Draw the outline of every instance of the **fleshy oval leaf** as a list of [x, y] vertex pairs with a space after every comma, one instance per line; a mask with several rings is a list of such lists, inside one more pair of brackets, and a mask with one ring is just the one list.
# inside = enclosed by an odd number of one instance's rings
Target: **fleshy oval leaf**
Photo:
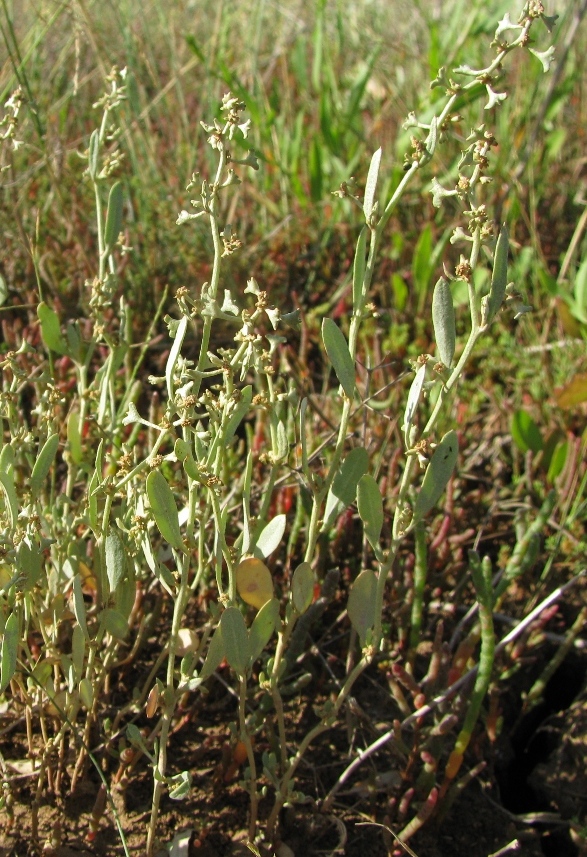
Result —
[[126, 573], [126, 559], [124, 547], [122, 540], [118, 532], [111, 528], [106, 535], [104, 549], [105, 554], [106, 570], [111, 594], [115, 593], [121, 580], [123, 579]]
[[310, 565], [308, 562], [302, 562], [296, 568], [293, 574], [291, 585], [292, 601], [294, 608], [299, 615], [304, 614], [313, 601], [314, 591], [314, 574]]
[[248, 604], [259, 609], [268, 601], [273, 598], [273, 582], [271, 574], [268, 568], [259, 558], [249, 557], [240, 562], [236, 569], [236, 585], [239, 596]]
[[67, 431], [68, 449], [70, 457], [74, 464], [79, 466], [83, 459], [83, 452], [80, 427], [80, 416], [78, 411], [71, 411], [68, 417], [67, 424]]
[[251, 665], [255, 662], [260, 655], [271, 638], [279, 622], [279, 601], [275, 598], [273, 598], [264, 604], [257, 614], [249, 632], [250, 654], [250, 661]]
[[437, 118], [435, 115], [431, 121], [429, 133], [425, 141], [425, 154], [420, 159], [419, 164], [421, 168], [426, 163], [428, 163], [433, 156], [437, 145]]
[[128, 621], [136, 599], [137, 590], [133, 565], [126, 566], [124, 577], [119, 582], [114, 596], [113, 607]]
[[84, 633], [80, 626], [76, 624], [73, 629], [72, 638], [72, 660], [76, 678], [76, 682], [80, 681], [82, 677], [86, 646], [86, 641]]
[[228, 607], [222, 615], [220, 623], [226, 658], [237, 674], [241, 676], [245, 675], [249, 664], [251, 652], [248, 633], [243, 616], [237, 607]]
[[553, 483], [563, 470], [566, 462], [569, 449], [569, 443], [565, 440], [560, 442], [554, 447], [548, 468], [547, 477], [550, 483]]
[[181, 438], [177, 438], [175, 442], [174, 447], [174, 453], [177, 459], [182, 462], [187, 458], [192, 456], [190, 444]]
[[92, 709], [94, 696], [93, 686], [91, 680], [85, 677], [79, 682], [79, 692], [82, 703], [88, 710]]
[[278, 420], [276, 428], [276, 441], [273, 448], [273, 459], [276, 463], [284, 461], [287, 457], [289, 452], [289, 445], [286, 426], [283, 420]]
[[426, 364], [424, 363], [417, 370], [409, 391], [408, 396], [402, 429], [404, 431], [406, 448], [410, 448], [410, 430], [420, 399], [426, 375]]
[[37, 312], [41, 327], [41, 335], [44, 343], [47, 348], [61, 355], [66, 354], [68, 349], [66, 341], [61, 332], [59, 318], [56, 312], [43, 301], [38, 305]]
[[268, 557], [278, 547], [282, 540], [286, 524], [286, 514], [281, 514], [274, 517], [263, 529], [257, 541], [255, 552], [256, 556], [264, 558]]
[[169, 779], [169, 798], [173, 800], [184, 800], [189, 794], [193, 777], [189, 771], [183, 771]]
[[120, 233], [122, 224], [123, 202], [123, 187], [122, 182], [118, 181], [112, 185], [109, 194], [105, 230], [105, 244], [106, 252], [111, 252], [117, 240]]
[[32, 496], [36, 497], [51, 468], [56, 455], [59, 443], [59, 436], [57, 432], [48, 437], [39, 453], [31, 474], [30, 485]]
[[366, 265], [366, 251], [367, 227], [363, 227], [358, 238], [354, 260], [353, 271], [353, 303], [355, 310], [363, 305], [364, 296], [363, 295], [363, 288]]
[[348, 398], [352, 400], [355, 390], [355, 365], [350, 353], [347, 341], [343, 333], [334, 320], [330, 318], [324, 318], [322, 325], [322, 338], [326, 352], [335, 372], [336, 376]]
[[455, 351], [456, 333], [455, 313], [450, 285], [442, 276], [435, 285], [432, 304], [432, 315], [435, 338], [439, 357], [442, 362], [447, 368], [451, 366]]
[[21, 585], [23, 589], [28, 590], [32, 589], [37, 583], [41, 575], [43, 558], [38, 545], [26, 536], [20, 543], [17, 549], [17, 567], [18, 571], [22, 576], [22, 581]]
[[494, 318], [501, 306], [504, 299], [507, 283], [507, 275], [509, 244], [508, 230], [504, 223], [499, 234], [495, 249], [493, 270], [490, 290], [487, 301], [486, 308], [486, 323], [490, 323]]
[[367, 451], [362, 447], [357, 447], [350, 451], [335, 477], [328, 493], [322, 529], [327, 530], [334, 522], [339, 515], [355, 500], [358, 482], [368, 469], [369, 463], [369, 457]]
[[427, 467], [423, 482], [414, 507], [414, 519], [418, 520], [422, 518], [435, 506], [443, 492], [453, 472], [458, 456], [458, 439], [455, 431], [451, 429], [442, 439], [437, 446]]
[[[5, 470], [0, 467], [0, 491], [4, 496], [4, 502], [5, 508], [10, 520], [10, 526], [16, 527], [19, 511], [19, 502], [14, 483], [14, 473], [12, 468]], [[9, 446], [5, 448], [11, 449]]]
[[100, 622], [111, 636], [121, 640], [126, 638], [129, 630], [127, 619], [117, 610], [112, 608], [105, 608], [100, 615]]
[[384, 518], [383, 503], [379, 487], [373, 476], [369, 474], [365, 474], [360, 480], [357, 487], [357, 502], [359, 515], [363, 523], [365, 535], [372, 547], [376, 548], [378, 545]]
[[373, 570], [363, 570], [354, 582], [350, 592], [347, 609], [350, 620], [360, 639], [361, 646], [365, 646], [368, 633], [372, 630], [375, 620], [377, 578]]
[[99, 150], [100, 146], [99, 139], [99, 133], [97, 129], [92, 132], [90, 139], [88, 154], [88, 171], [92, 180], [95, 180], [97, 175]]
[[522, 453], [526, 453], [530, 450], [536, 454], [543, 449], [544, 443], [540, 430], [537, 424], [529, 413], [523, 409], [519, 409], [514, 413], [511, 423], [511, 430], [512, 438]]
[[228, 445], [232, 440], [238, 427], [247, 413], [251, 405], [253, 394], [252, 386], [248, 385], [240, 391], [240, 398], [234, 410], [231, 414], [227, 422], [224, 438], [225, 445]]
[[183, 316], [175, 325], [175, 329], [174, 340], [167, 360], [165, 372], [167, 392], [170, 400], [173, 400], [174, 393], [173, 384], [173, 376], [176, 364], [179, 357], [188, 326], [188, 318]]
[[202, 668], [199, 675], [200, 680], [204, 680], [213, 674], [219, 666], [222, 661], [226, 656], [221, 625], [218, 625], [210, 641], [206, 657]]
[[173, 494], [165, 478], [159, 470], [153, 470], [147, 477], [146, 484], [149, 501], [158, 529], [165, 540], [173, 547], [179, 551], [183, 548], [177, 508]]
[[80, 628], [84, 635], [85, 638], [89, 643], [90, 639], [89, 633], [87, 628], [86, 617], [85, 603], [83, 595], [82, 583], [82, 579], [79, 573], [74, 575], [72, 582], [73, 594], [73, 602], [75, 617]]
[[4, 692], [15, 673], [17, 664], [19, 628], [19, 620], [17, 612], [12, 612], [5, 624], [0, 661], [0, 693]]
[[373, 155], [371, 160], [366, 183], [364, 196], [363, 209], [366, 221], [369, 223], [373, 210], [377, 183], [382, 154], [381, 146]]

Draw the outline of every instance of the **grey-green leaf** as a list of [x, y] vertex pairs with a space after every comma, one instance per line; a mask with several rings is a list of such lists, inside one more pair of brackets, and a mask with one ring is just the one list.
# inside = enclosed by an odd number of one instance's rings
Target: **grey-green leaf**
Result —
[[486, 322], [490, 323], [494, 318], [501, 306], [504, 300], [507, 283], [507, 274], [509, 243], [508, 231], [506, 225], [504, 224], [499, 234], [495, 250], [493, 270], [490, 291], [488, 297], [486, 308]]
[[190, 444], [181, 438], [177, 438], [175, 442], [174, 447], [174, 453], [179, 461], [184, 461], [188, 457], [192, 455]]
[[2, 306], [6, 301], [8, 297], [8, 288], [5, 279], [0, 274], [0, 306]]
[[78, 363], [83, 362], [86, 351], [83, 345], [78, 322], [68, 322], [66, 328], [66, 336], [69, 352], [73, 360]]
[[48, 437], [38, 455], [33, 468], [30, 480], [31, 495], [35, 498], [42, 486], [50, 470], [56, 455], [59, 443], [59, 433], [54, 433]]
[[357, 489], [357, 500], [359, 515], [363, 523], [365, 535], [370, 543], [375, 549], [378, 545], [384, 518], [383, 503], [378, 485], [374, 477], [369, 474], [365, 474], [359, 481]]
[[275, 597], [265, 603], [258, 612], [252, 625], [249, 632], [250, 656], [250, 663], [253, 664], [261, 654], [274, 632], [279, 622], [279, 602]]
[[88, 517], [91, 529], [97, 534], [99, 530], [100, 526], [97, 490], [100, 483], [100, 479], [99, 475], [102, 471], [96, 468], [92, 474], [88, 482], [87, 489]]
[[44, 301], [38, 305], [37, 312], [41, 327], [41, 336], [46, 347], [62, 355], [67, 353], [68, 349], [67, 343], [61, 332], [59, 318], [56, 312], [48, 306]]
[[111, 528], [105, 538], [105, 552], [106, 570], [111, 594], [115, 593], [119, 584], [126, 572], [126, 560], [124, 546], [121, 538], [118, 532]]
[[368, 224], [373, 210], [377, 183], [382, 153], [381, 146], [373, 155], [371, 160], [366, 183], [363, 206], [364, 214]]
[[302, 562], [296, 568], [293, 574], [291, 583], [292, 601], [294, 608], [298, 614], [302, 615], [309, 607], [313, 601], [314, 589], [314, 574], [310, 565], [308, 562]]
[[0, 473], [5, 474], [13, 483], [14, 475], [14, 469], [16, 458], [13, 446], [9, 443], [8, 443], [1, 447], [0, 456]]
[[134, 575], [134, 568], [131, 566], [126, 569], [126, 574], [119, 582], [115, 594], [113, 606], [128, 622], [136, 597], [136, 583]]
[[409, 390], [404, 418], [404, 422], [402, 428], [405, 435], [405, 444], [408, 449], [410, 446], [410, 429], [420, 400], [426, 373], [426, 364], [424, 363], [418, 368]]
[[105, 246], [106, 252], [110, 252], [117, 240], [120, 233], [122, 224], [123, 202], [123, 187], [122, 182], [118, 181], [112, 185], [109, 195], [105, 231]]
[[369, 457], [367, 451], [362, 447], [357, 447], [351, 450], [334, 479], [327, 497], [323, 526], [323, 531], [327, 530], [341, 513], [355, 500], [358, 482], [367, 471], [369, 464]]
[[258, 539], [254, 551], [254, 555], [259, 558], [266, 558], [278, 547], [282, 540], [286, 524], [286, 514], [281, 514], [276, 516], [265, 526]]
[[334, 321], [329, 318], [324, 318], [322, 326], [322, 336], [325, 348], [338, 380], [348, 398], [352, 399], [355, 388], [355, 365], [350, 353], [347, 341], [343, 333]]
[[188, 771], [182, 771], [181, 773], [176, 775], [171, 778], [170, 783], [169, 798], [175, 800], [183, 800], [189, 795], [192, 779], [191, 773]]
[[179, 357], [187, 329], [188, 319], [186, 316], [182, 316], [181, 320], [178, 322], [173, 344], [167, 360], [165, 374], [168, 397], [172, 402], [174, 393], [173, 386], [173, 375], [176, 363]]
[[454, 307], [449, 283], [442, 276], [436, 284], [433, 295], [432, 308], [432, 317], [437, 348], [440, 359], [446, 367], [450, 367], [454, 356], [456, 339], [456, 328]]
[[273, 449], [274, 462], [282, 462], [287, 458], [289, 451], [289, 445], [286, 426], [283, 420], [278, 420], [276, 428], [276, 443]]
[[13, 676], [16, 670], [18, 649], [19, 623], [18, 615], [14, 612], [12, 612], [5, 624], [0, 661], [0, 693], [4, 692]]
[[142, 544], [143, 552], [150, 569], [159, 580], [164, 588], [173, 596], [176, 585], [170, 570], [163, 564], [158, 562], [153, 552], [152, 546], [148, 535], [145, 535]]
[[[0, 469], [0, 491], [4, 494], [5, 500], [5, 507], [9, 515], [11, 527], [15, 527], [18, 519], [19, 505], [14, 482], [14, 473], [12, 468]], [[11, 447], [5, 447], [5, 449], [11, 449]]]
[[455, 431], [451, 429], [442, 439], [436, 448], [428, 465], [421, 488], [414, 507], [414, 519], [418, 520], [422, 518], [435, 506], [443, 492], [453, 472], [458, 456], [458, 439]]
[[225, 657], [225, 650], [221, 625], [218, 625], [210, 641], [207, 654], [202, 668], [199, 675], [200, 679], [204, 680], [213, 674]]
[[19, 574], [23, 576], [24, 580], [23, 589], [30, 590], [35, 586], [41, 575], [42, 563], [42, 555], [38, 545], [27, 537], [20, 542], [17, 551], [17, 567]]
[[93, 686], [91, 680], [86, 677], [81, 680], [79, 684], [79, 692], [82, 703], [89, 711], [93, 705], [94, 693]]
[[165, 540], [177, 550], [181, 550], [183, 546], [179, 523], [178, 511], [172, 491], [163, 475], [157, 470], [153, 470], [147, 478], [146, 484], [149, 501], [158, 529]]
[[75, 574], [72, 581], [73, 587], [73, 601], [74, 611], [77, 622], [87, 641], [90, 642], [90, 636], [87, 627], [85, 605], [80, 574]]
[[85, 636], [82, 629], [79, 625], [75, 625], [73, 629], [72, 638], [72, 660], [74, 668], [76, 681], [78, 684], [82, 677], [86, 644]]
[[426, 151], [423, 157], [421, 157], [419, 163], [420, 167], [423, 166], [430, 161], [435, 152], [437, 141], [437, 118], [435, 115], [431, 121], [429, 133], [425, 142], [425, 147]]
[[74, 464], [80, 465], [83, 458], [83, 451], [80, 428], [80, 413], [72, 409], [68, 417], [67, 424], [67, 429], [68, 451]]
[[222, 638], [224, 643], [225, 655], [230, 665], [239, 676], [244, 676], [249, 664], [251, 652], [248, 633], [243, 616], [237, 607], [228, 607], [222, 615], [220, 625], [222, 629]]
[[363, 227], [358, 238], [354, 260], [353, 271], [353, 306], [355, 311], [362, 307], [366, 296], [363, 294], [364, 280], [366, 265], [366, 251], [367, 227]]
[[126, 728], [126, 736], [128, 741], [133, 745], [141, 749], [149, 759], [150, 755], [149, 750], [145, 742], [142, 734], [139, 728], [133, 723], [129, 723]]
[[94, 130], [91, 135], [89, 144], [88, 169], [89, 174], [92, 180], [95, 181], [97, 174], [99, 147], [99, 134], [98, 130]]
[[347, 610], [350, 620], [358, 635], [362, 646], [366, 645], [368, 632], [372, 630], [375, 620], [377, 578], [373, 570], [363, 570], [353, 584], [350, 592]]
[[110, 608], [106, 608], [99, 614], [100, 622], [111, 636], [122, 640], [127, 636], [129, 629], [127, 619], [117, 610]]
[[249, 385], [241, 390], [240, 398], [237, 405], [227, 421], [224, 437], [224, 442], [226, 446], [231, 442], [238, 427], [249, 410], [252, 400], [253, 393], [252, 386]]

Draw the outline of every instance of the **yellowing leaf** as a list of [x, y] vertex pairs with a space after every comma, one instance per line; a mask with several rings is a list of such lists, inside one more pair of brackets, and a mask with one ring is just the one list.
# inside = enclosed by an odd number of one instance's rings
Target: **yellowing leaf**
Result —
[[244, 560], [239, 564], [236, 570], [236, 585], [239, 596], [248, 604], [259, 609], [273, 597], [273, 584], [271, 574], [266, 565], [258, 559], [250, 557]]
[[78, 570], [81, 580], [83, 593], [92, 596], [96, 595], [97, 589], [97, 583], [96, 578], [93, 572], [83, 561], [79, 561], [78, 566]]
[[573, 338], [574, 337], [579, 337], [581, 333], [581, 328], [579, 323], [573, 315], [567, 303], [562, 298], [558, 297], [554, 301], [558, 317], [558, 319], [566, 336]]
[[574, 376], [570, 382], [556, 392], [555, 399], [558, 406], [562, 408], [572, 408], [587, 401], [587, 373], [579, 373]]
[[12, 579], [14, 575], [12, 570], [8, 564], [2, 563], [0, 566], [0, 588], [4, 588]]

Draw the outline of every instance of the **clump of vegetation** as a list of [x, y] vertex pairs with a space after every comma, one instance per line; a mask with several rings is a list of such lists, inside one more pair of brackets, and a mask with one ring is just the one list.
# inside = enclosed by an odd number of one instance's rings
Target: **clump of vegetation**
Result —
[[[177, 224], [213, 254], [204, 279], [175, 288], [172, 307], [165, 291], [149, 293], [150, 318], [132, 284], [134, 188], [122, 165], [142, 159], [127, 114], [137, 96], [133, 74], [115, 68], [105, 76], [106, 90], [94, 105], [101, 118], [86, 142], [83, 198], [93, 200], [95, 228], [84, 258], [83, 310], [69, 321], [58, 311], [68, 302], [63, 290], [46, 287], [43, 246], [30, 234], [28, 249], [38, 284], [37, 323], [8, 333], [19, 341], [2, 355], [0, 482], [1, 689], [12, 717], [25, 725], [33, 848], [60, 845], [60, 823], [44, 831], [38, 817], [46, 795], [76, 794], [83, 779], [100, 778], [86, 836], [96, 843], [106, 813], [118, 824], [121, 848], [130, 853], [116, 797], [149, 767], [153, 792], [141, 846], [152, 857], [167, 843], [174, 854], [185, 853], [191, 830], [171, 841], [158, 827], [163, 797], [189, 801], [193, 770], [170, 763], [175, 733], [191, 709], [204, 705], [213, 677], [220, 676], [234, 699], [221, 778], [240, 776], [248, 797], [247, 842], [253, 853], [287, 854], [282, 809], [317, 799], [305, 793], [301, 770], [323, 732], [356, 732], [357, 688], [372, 672], [384, 676], [388, 709], [384, 728], [330, 780], [320, 796], [326, 812], [357, 769], [383, 747], [392, 746], [399, 778], [390, 785], [384, 832], [391, 852], [441, 816], [485, 764], [473, 755], [464, 774], [472, 739], [494, 741], [499, 731], [497, 699], [503, 654], [564, 591], [539, 592], [541, 602], [498, 643], [494, 619], [510, 588], [535, 566], [544, 534], [562, 495], [570, 444], [557, 433], [545, 443], [533, 418], [519, 409], [511, 431], [525, 456], [533, 503], [520, 504], [514, 537], [500, 555], [458, 525], [467, 500], [458, 477], [459, 450], [471, 444], [461, 425], [459, 389], [479, 347], [491, 353], [496, 319], [507, 313], [517, 320], [529, 311], [519, 282], [509, 282], [509, 227], [493, 220], [492, 158], [499, 141], [492, 119], [507, 95], [503, 67], [524, 48], [549, 71], [555, 51], [534, 46], [555, 25], [540, 3], [529, 0], [517, 22], [504, 15], [493, 35], [494, 58], [481, 67], [438, 68], [427, 110], [410, 113], [403, 127], [410, 136], [401, 168], [386, 175], [381, 147], [371, 155], [364, 185], [347, 175], [333, 192], [333, 213], [347, 216], [354, 251], [343, 287], [299, 309], [283, 294], [271, 294], [253, 269], [241, 290], [236, 260], [247, 245], [238, 210], [251, 170], [262, 172], [266, 158], [239, 86], [224, 95], [217, 115], [202, 125], [214, 160], [206, 179], [194, 171]], [[432, 192], [411, 269], [422, 336], [407, 349], [405, 388], [387, 381], [378, 327], [386, 311], [377, 278], [401, 204], [423, 174]], [[8, 174], [18, 175], [19, 114], [25, 102], [46, 139], [27, 84], [5, 104], [3, 159]], [[334, 669], [311, 637], [325, 617], [346, 635]], [[317, 681], [307, 663], [317, 654], [329, 679], [300, 723], [292, 715], [293, 702]], [[312, 147], [309, 200], [323, 198], [325, 153]], [[18, 803], [17, 785], [5, 758], [3, 807], [9, 829]], [[566, 486], [566, 523], [579, 520], [582, 491]], [[352, 130], [375, 57], [367, 61], [348, 119]], [[331, 126], [330, 155], [353, 149], [346, 132]], [[487, 118], [465, 133], [465, 114], [480, 102]], [[450, 558], [451, 566], [450, 600], [438, 582], [437, 568]], [[264, 188], [263, 211], [289, 205], [288, 190], [277, 200]], [[444, 616], [453, 620], [448, 641], [444, 620], [432, 611], [431, 598], [445, 598]], [[391, 280], [395, 300], [406, 303], [406, 281], [396, 273]], [[47, 182], [57, 200], [59, 183], [47, 160]], [[322, 44], [324, 3], [316, 24], [315, 46]], [[307, 191], [299, 181], [293, 187], [299, 205]], [[398, 259], [405, 251], [400, 239], [391, 239]], [[313, 73], [319, 81], [321, 54], [317, 53]], [[552, 559], [541, 577], [547, 587]], [[441, 520], [431, 514], [444, 502]]]

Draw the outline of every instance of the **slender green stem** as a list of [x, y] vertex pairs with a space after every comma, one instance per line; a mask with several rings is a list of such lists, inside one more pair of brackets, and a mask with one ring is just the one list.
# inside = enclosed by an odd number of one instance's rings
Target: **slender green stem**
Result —
[[420, 641], [423, 607], [424, 593], [426, 584], [428, 565], [427, 537], [424, 525], [420, 522], [415, 529], [415, 557], [413, 591], [413, 598], [411, 616], [410, 645], [410, 650], [413, 657]]
[[259, 800], [257, 788], [257, 775], [256, 764], [250, 735], [247, 725], [246, 716], [247, 681], [246, 676], [241, 676], [239, 682], [239, 724], [240, 736], [246, 747], [249, 766], [249, 777], [250, 811], [248, 837], [250, 842], [254, 841], [256, 832]]
[[344, 702], [349, 694], [355, 682], [372, 660], [371, 655], [365, 655], [357, 664], [347, 678], [336, 699], [317, 725], [307, 733], [301, 741], [294, 755], [289, 761], [289, 765], [280, 783], [273, 807], [267, 822], [267, 836], [270, 841], [274, 838], [275, 830], [280, 811], [287, 799], [291, 782], [297, 768], [311, 744], [317, 737], [333, 725]]
[[441, 790], [441, 798], [446, 794], [448, 786], [455, 778], [462, 764], [465, 752], [468, 746], [490, 683], [495, 653], [495, 637], [493, 621], [494, 596], [492, 589], [492, 571], [490, 559], [486, 557], [480, 562], [477, 556], [471, 553], [471, 571], [477, 594], [481, 635], [481, 646], [478, 670], [473, 690], [469, 699], [464, 721], [447, 764], [445, 772], [445, 781]]
[[147, 857], [153, 857], [155, 845], [156, 829], [160, 803], [165, 782], [167, 763], [167, 750], [170, 730], [178, 696], [175, 684], [175, 663], [179, 632], [187, 603], [191, 591], [188, 582], [189, 556], [181, 557], [181, 581], [175, 598], [171, 632], [169, 637], [166, 682], [166, 688], [163, 696], [164, 702], [157, 756], [157, 775], [154, 779], [153, 794], [151, 812], [147, 835]]
[[280, 745], [280, 752], [281, 774], [285, 773], [287, 762], [287, 748], [284, 713], [282, 699], [279, 689], [279, 678], [281, 671], [281, 665], [286, 651], [288, 643], [297, 621], [297, 615], [292, 613], [284, 628], [279, 633], [275, 654], [273, 658], [273, 664], [270, 681], [272, 696], [276, 712], [278, 726]]
[[323, 503], [332, 484], [342, 457], [345, 445], [352, 405], [351, 400], [344, 396], [340, 424], [335, 447], [328, 472], [314, 496], [310, 522], [308, 527], [307, 542], [305, 557], [305, 561], [309, 562], [313, 559], [320, 531], [319, 526]]

